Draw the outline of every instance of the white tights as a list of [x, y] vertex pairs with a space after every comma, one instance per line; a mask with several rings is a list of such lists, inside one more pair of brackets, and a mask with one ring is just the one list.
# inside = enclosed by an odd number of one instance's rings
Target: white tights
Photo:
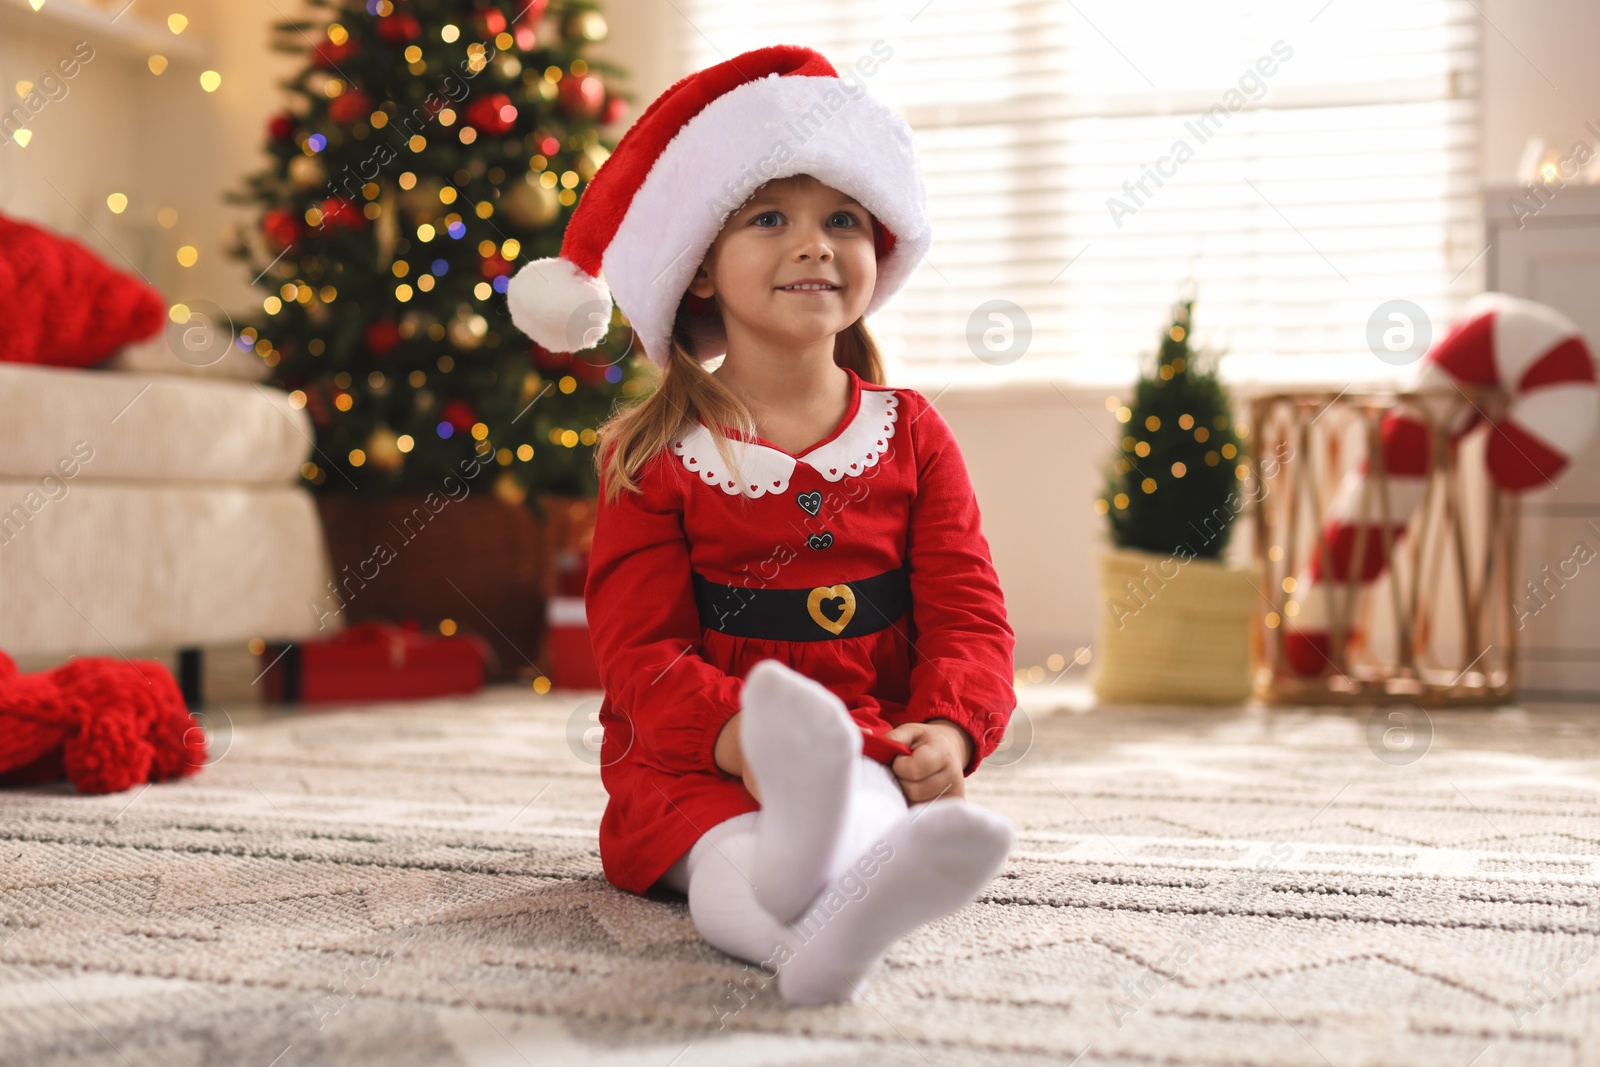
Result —
[[[661, 878], [661, 883], [688, 896], [691, 915], [697, 929], [710, 944], [736, 958], [758, 964], [770, 958], [776, 944], [785, 940], [792, 928], [775, 920], [756, 900], [752, 883], [753, 859], [760, 810], [733, 817], [710, 828]], [[908, 812], [924, 808], [926, 804], [909, 805], [890, 768], [874, 759], [861, 754], [857, 762], [846, 831], [826, 875], [830, 882]]]
[[888, 767], [866, 756], [857, 756], [846, 822], [823, 889], [791, 924], [780, 922], [758, 902], [754, 888], [756, 848], [765, 812], [748, 812], [711, 827], [662, 880], [687, 895], [692, 922], [710, 945], [756, 966], [761, 987], [775, 978], [783, 1000], [806, 1006], [857, 1000], [893, 942], [916, 928], [968, 905], [1000, 870], [1014, 837], [1010, 822], [956, 797], [909, 805]]
[[686, 895], [696, 929], [713, 947], [760, 967], [765, 980], [776, 977], [782, 998], [796, 1005], [855, 1000], [892, 942], [917, 927], [966, 906], [1000, 870], [1014, 837], [1010, 822], [953, 796], [909, 805], [891, 768], [862, 753], [862, 736], [842, 702], [822, 686], [772, 659], [753, 666], [743, 682], [741, 743], [745, 764], [760, 785], [763, 807], [708, 828], [661, 880]]

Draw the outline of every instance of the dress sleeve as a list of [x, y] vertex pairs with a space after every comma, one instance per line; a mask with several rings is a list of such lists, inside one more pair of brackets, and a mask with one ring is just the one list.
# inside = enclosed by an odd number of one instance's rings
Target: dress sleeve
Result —
[[964, 729], [973, 743], [973, 756], [963, 773], [969, 775], [999, 746], [1017, 702], [1014, 681], [1015, 635], [1007, 620], [1003, 596], [981, 524], [980, 513], [963, 456], [947, 423], [931, 404], [918, 394], [909, 431], [917, 465], [918, 484], [911, 507], [908, 540], [915, 646], [906, 721], [950, 720]]
[[714, 747], [721, 729], [740, 709], [741, 680], [708, 663], [700, 654], [701, 627], [693, 593], [689, 552], [683, 525], [682, 482], [674, 478], [659, 453], [640, 471], [640, 492], [623, 491], [614, 503], [605, 503], [604, 482], [597, 510], [585, 587], [586, 612], [600, 680], [616, 712], [632, 724], [633, 744], [647, 764], [672, 774], [707, 773], [733, 778], [714, 763]]

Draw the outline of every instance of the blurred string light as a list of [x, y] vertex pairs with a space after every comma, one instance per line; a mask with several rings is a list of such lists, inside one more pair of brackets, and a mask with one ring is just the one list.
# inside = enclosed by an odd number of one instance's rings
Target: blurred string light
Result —
[[207, 93], [214, 92], [221, 85], [221, 75], [217, 72], [212, 70], [208, 70], [201, 73], [199, 81], [202, 87]]
[[152, 54], [147, 61], [148, 68], [154, 75], [159, 76], [165, 72], [169, 64], [165, 56], [158, 54]]
[[188, 20], [186, 16], [178, 13], [174, 13], [168, 16], [167, 23], [169, 28], [173, 34], [180, 34], [184, 31], [188, 24]]
[[121, 214], [126, 208], [128, 203], [128, 199], [125, 194], [118, 192], [113, 192], [108, 196], [106, 201], [109, 209], [115, 214]]

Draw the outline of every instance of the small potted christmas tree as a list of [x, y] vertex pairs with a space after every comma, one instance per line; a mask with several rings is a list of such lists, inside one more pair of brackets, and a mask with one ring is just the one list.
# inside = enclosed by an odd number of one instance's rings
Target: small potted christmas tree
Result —
[[1233, 423], [1227, 390], [1218, 378], [1210, 354], [1190, 347], [1192, 300], [1178, 304], [1153, 363], [1138, 379], [1132, 404], [1115, 409], [1124, 430], [1118, 453], [1107, 468], [1105, 490], [1095, 503], [1096, 512], [1108, 517], [1113, 547], [1100, 556], [1099, 589], [1101, 602], [1090, 681], [1102, 702], [1223, 703], [1243, 701], [1251, 695], [1249, 625], [1259, 596], [1255, 568], [1232, 566], [1221, 559], [1236, 520], [1248, 502], [1241, 491], [1246, 429]]

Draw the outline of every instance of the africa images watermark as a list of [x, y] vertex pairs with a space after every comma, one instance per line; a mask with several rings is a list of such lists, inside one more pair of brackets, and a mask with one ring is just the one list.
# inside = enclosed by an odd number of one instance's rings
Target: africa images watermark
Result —
[[[329, 199], [342, 196], [353, 204], [361, 195], [362, 189], [377, 178], [382, 169], [397, 158], [401, 150], [415, 138], [422, 137], [429, 123], [435, 121], [448, 104], [458, 104], [470, 94], [472, 80], [487, 67], [498, 53], [492, 43], [477, 42], [468, 47], [468, 57], [458, 65], [460, 77], [453, 73], [446, 74], [438, 91], [429, 92], [420, 106], [413, 107], [409, 113], [385, 120], [384, 127], [402, 133], [402, 138], [398, 146], [381, 139], [370, 155], [354, 167], [346, 163], [340, 176], [328, 180], [327, 187]], [[324, 212], [316, 228], [320, 230], [336, 219], [340, 211]]]
[[[1128, 619], [1136, 615], [1153, 600], [1157, 592], [1179, 576], [1182, 565], [1198, 557], [1198, 551], [1186, 541], [1156, 564], [1154, 573], [1148, 563], [1141, 568], [1142, 581], [1127, 579], [1123, 582], [1127, 600], [1115, 597], [1108, 598], [1107, 607], [1118, 628], [1122, 630]], [[1203, 521], [1204, 528], [1190, 524], [1202, 537], [1201, 546], [1208, 544], [1232, 525], [1247, 504], [1258, 504], [1267, 495], [1269, 481], [1274, 478], [1280, 465], [1293, 457], [1294, 448], [1285, 441], [1279, 442], [1274, 454], [1263, 459], [1256, 492], [1243, 498], [1230, 489], [1225, 502], [1226, 514], [1222, 506], [1214, 509]]]
[[807, 142], [850, 103], [860, 98], [866, 91], [865, 80], [877, 73], [880, 65], [893, 57], [893, 46], [880, 39], [872, 43], [869, 55], [864, 55], [839, 75], [839, 86], [829, 88], [812, 107], [784, 124], [792, 138], [780, 138], [753, 167], [747, 164], [741, 166], [737, 178], [724, 179], [721, 195], [708, 200], [706, 206], [714, 218], [721, 222], [747, 199], [739, 193], [748, 183], [748, 175], [753, 171], [763, 181], [773, 180], [794, 157], [796, 147]]
[[0, 146], [14, 142], [25, 148], [31, 137], [27, 128], [32, 121], [48, 104], [58, 102], [66, 98], [70, 91], [69, 81], [77, 76], [83, 67], [96, 57], [95, 49], [87, 39], [74, 42], [71, 53], [61, 58], [26, 89], [23, 99], [7, 111], [0, 112]]
[[[1536, 216], [1553, 201], [1558, 191], [1566, 189], [1567, 181], [1577, 177], [1581, 168], [1589, 164], [1595, 157], [1595, 148], [1580, 139], [1574, 143], [1567, 153], [1551, 168], [1555, 173], [1541, 173], [1540, 181], [1527, 183], [1522, 190], [1527, 199], [1508, 198], [1506, 204], [1508, 211], [1517, 221], [1517, 229], [1526, 228], [1527, 220]], [[1585, 122], [1585, 128], [1600, 139], [1600, 127], [1592, 120]], [[1550, 188], [1553, 181], [1555, 188]]]
[[1203, 145], [1222, 129], [1227, 120], [1249, 102], [1261, 100], [1268, 90], [1267, 78], [1277, 73], [1280, 63], [1286, 63], [1294, 54], [1293, 48], [1281, 39], [1270, 45], [1270, 54], [1263, 54], [1237, 78], [1236, 87], [1225, 90], [1219, 103], [1204, 111], [1194, 120], [1184, 121], [1184, 129], [1194, 138], [1195, 144], [1183, 136], [1173, 142], [1170, 152], [1144, 168], [1138, 178], [1123, 182], [1122, 191], [1127, 200], [1111, 195], [1106, 204], [1111, 219], [1118, 229], [1123, 228], [1123, 217], [1136, 214], [1154, 195], [1150, 182], [1158, 188], [1177, 174], [1178, 168], [1195, 156], [1197, 146]]
[[0, 513], [0, 546], [8, 545], [21, 534], [31, 520], [49, 504], [64, 498], [70, 490], [69, 481], [80, 473], [82, 464], [86, 464], [94, 458], [96, 452], [85, 440], [75, 441], [70, 455], [61, 457], [52, 469], [39, 478], [38, 488], [29, 488], [20, 501]]
[[[1585, 539], [1575, 540], [1571, 553], [1556, 563], [1554, 573], [1548, 563], [1543, 568], [1543, 577], [1536, 583], [1532, 578], [1525, 581], [1526, 604], [1512, 604], [1518, 630], [1523, 629], [1529, 619], [1538, 615], [1568, 584], [1579, 576], [1581, 568], [1595, 559], [1598, 553]], [[1589, 520], [1584, 527], [1600, 541], [1600, 528], [1594, 520]]]
[[[870, 890], [869, 882], [896, 856], [894, 847], [880, 837], [871, 845], [824, 890], [807, 912], [789, 926], [802, 946], [812, 940], [826, 923], [851, 904], [864, 898]], [[727, 1019], [737, 1014], [777, 977], [781, 967], [796, 957], [795, 947], [787, 941], [778, 941], [766, 958], [759, 962], [753, 975], [749, 966], [745, 966], [746, 978], [741, 982], [728, 981], [724, 1001], [735, 998], [739, 1003], [729, 1011], [713, 1005], [719, 1029], [725, 1028]]]
[[[321, 630], [325, 629], [329, 619], [338, 616], [369, 582], [376, 579], [382, 567], [398, 558], [398, 551], [386, 541], [376, 544], [371, 554], [354, 564], [355, 573], [351, 573], [352, 564], [345, 564], [341, 578], [329, 580], [327, 597], [321, 600], [308, 598], [307, 605]], [[429, 522], [440, 514], [450, 504], [466, 498], [470, 493], [470, 484], [492, 460], [474, 456], [459, 461], [463, 477], [459, 478], [453, 473], [445, 476], [443, 495], [431, 489], [418, 505], [394, 527], [402, 537], [401, 547], [415, 541]]]

